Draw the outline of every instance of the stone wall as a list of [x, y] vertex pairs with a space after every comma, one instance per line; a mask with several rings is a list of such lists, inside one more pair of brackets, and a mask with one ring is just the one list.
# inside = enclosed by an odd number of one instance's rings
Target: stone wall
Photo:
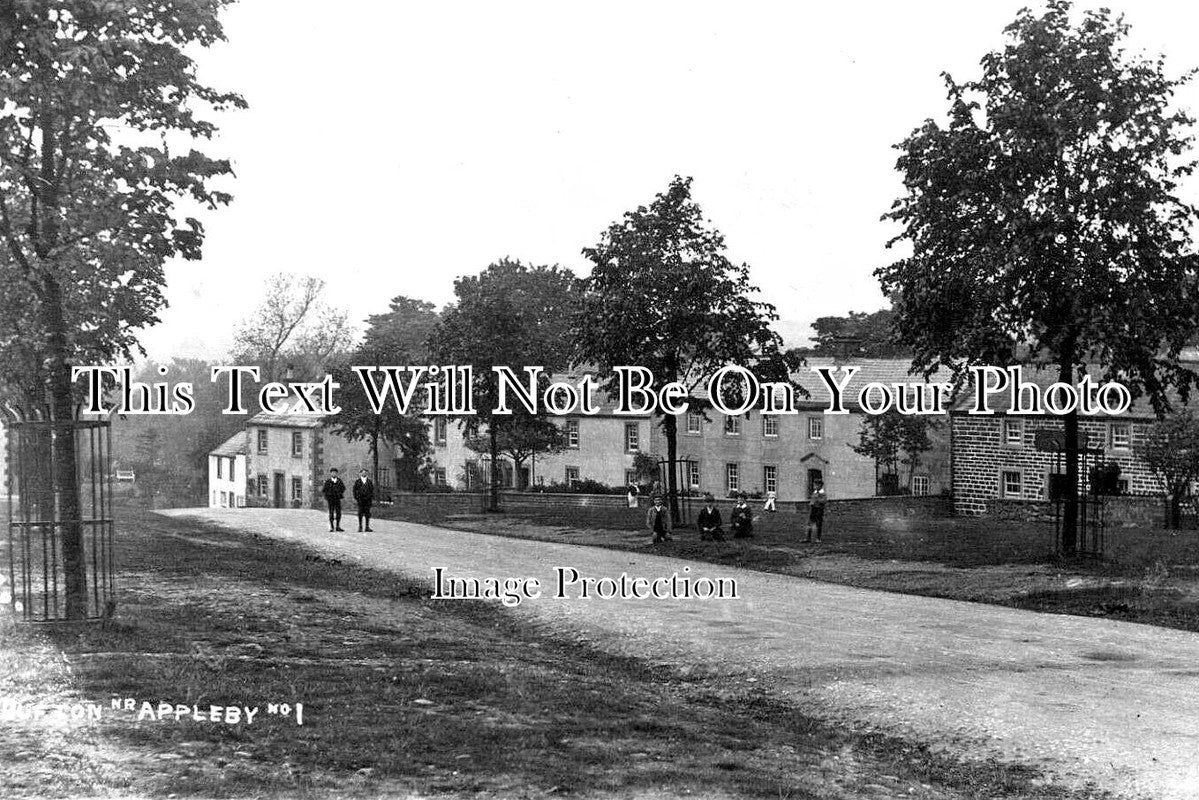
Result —
[[[1048, 500], [1048, 475], [1057, 470], [1064, 470], [1064, 458], [1058, 463], [1055, 454], [1037, 450], [1034, 444], [1036, 433], [1043, 430], [1061, 431], [1064, 423], [1057, 417], [1022, 417], [999, 414], [991, 416], [971, 415], [959, 412], [951, 414], [952, 436], [952, 488], [957, 514], [986, 514], [990, 503], [998, 499], [1041, 501]], [[1080, 444], [1104, 451], [1097, 459], [1100, 463], [1115, 462], [1121, 466], [1121, 479], [1127, 482], [1126, 491], [1133, 495], [1149, 495], [1160, 491], [1157, 480], [1132, 450], [1139, 441], [1143, 441], [1150, 424], [1146, 420], [1124, 419], [1082, 419], [1080, 423]], [[1003, 471], [1015, 471], [1021, 474], [1020, 497], [1004, 497], [1001, 481]], [[1112, 425], [1125, 424], [1130, 425], [1131, 447], [1113, 446]], [[1021, 429], [1019, 443], [1008, 444], [1005, 439], [1005, 424], [1019, 425]], [[1080, 477], [1083, 492], [1087, 487], [1087, 476], [1083, 473]]]
[[[1109, 527], [1164, 527], [1164, 498], [1159, 496], [1116, 496], [1104, 498], [1102, 505], [1105, 524]], [[988, 500], [986, 517], [1021, 522], [1052, 522], [1055, 515], [1055, 504], [1049, 501], [1000, 498]], [[1094, 505], [1088, 511], [1094, 514]]]

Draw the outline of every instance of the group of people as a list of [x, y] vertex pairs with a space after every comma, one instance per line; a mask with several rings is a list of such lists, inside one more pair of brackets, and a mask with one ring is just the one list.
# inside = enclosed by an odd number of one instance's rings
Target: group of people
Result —
[[[723, 520], [720, 510], [716, 506], [714, 497], [710, 492], [704, 495], [704, 505], [697, 516], [696, 523], [702, 540], [724, 541]], [[809, 498], [809, 515], [805, 543], [811, 543], [815, 534], [815, 542], [822, 542], [824, 515], [827, 499], [827, 494], [822, 484], [815, 484]], [[646, 527], [653, 535], [653, 543], [672, 540], [670, 515], [661, 495], [655, 495], [647, 512]], [[736, 503], [730, 515], [729, 527], [734, 539], [752, 538], [754, 517], [748, 504], [746, 492], [738, 495]], [[774, 511], [774, 496], [768, 498], [764, 510]]]
[[[371, 512], [376, 488], [366, 469], [362, 469], [352, 488], [352, 495], [357, 506], [358, 532], [373, 532], [371, 526]], [[346, 487], [339, 475], [338, 469], [332, 468], [322, 487], [322, 492], [328, 507], [330, 532], [341, 532], [342, 501]]]

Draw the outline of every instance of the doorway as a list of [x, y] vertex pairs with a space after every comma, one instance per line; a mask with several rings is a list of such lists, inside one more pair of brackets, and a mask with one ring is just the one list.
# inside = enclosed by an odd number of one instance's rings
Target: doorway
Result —
[[284, 492], [284, 474], [280, 472], [275, 472], [273, 486], [273, 506], [276, 508], [283, 508], [285, 505]]

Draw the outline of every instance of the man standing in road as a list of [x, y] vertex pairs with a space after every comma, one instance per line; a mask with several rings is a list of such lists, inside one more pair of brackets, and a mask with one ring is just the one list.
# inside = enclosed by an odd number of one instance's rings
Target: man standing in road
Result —
[[371, 511], [374, 495], [374, 485], [366, 469], [362, 469], [358, 478], [353, 486], [352, 493], [357, 505], [358, 527], [358, 532], [364, 532], [363, 522], [365, 518], [365, 532], [373, 532], [370, 526], [371, 518]]
[[329, 478], [327, 478], [322, 487], [322, 493], [328, 504], [330, 532], [344, 530], [340, 527], [341, 517], [341, 504], [345, 489], [344, 483], [340, 478], [337, 468], [331, 468]]

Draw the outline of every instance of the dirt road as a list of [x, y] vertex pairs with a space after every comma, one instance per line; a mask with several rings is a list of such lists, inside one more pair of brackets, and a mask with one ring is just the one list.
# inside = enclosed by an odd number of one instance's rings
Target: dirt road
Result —
[[[302, 543], [336, 557], [390, 570], [434, 584], [434, 568], [443, 567], [447, 578], [536, 578], [543, 596], [523, 601], [511, 611], [566, 635], [580, 637], [605, 649], [679, 667], [741, 675], [830, 718], [908, 736], [966, 757], [993, 756], [1042, 768], [1056, 780], [1075, 787], [1090, 784], [1125, 795], [1188, 800], [1199, 796], [1199, 635], [1148, 626], [857, 589], [640, 553], [485, 536], [408, 523], [378, 520], [373, 534], [328, 533], [322, 513], [303, 510], [198, 509], [163, 512], [178, 516], [194, 516], [242, 530]], [[593, 584], [590, 599], [580, 599], [582, 581], [567, 585], [564, 599], [555, 598], [560, 567], [577, 571], [581, 578], [669, 578], [676, 573], [702, 592], [700, 577], [735, 580], [738, 599], [600, 599]]]

